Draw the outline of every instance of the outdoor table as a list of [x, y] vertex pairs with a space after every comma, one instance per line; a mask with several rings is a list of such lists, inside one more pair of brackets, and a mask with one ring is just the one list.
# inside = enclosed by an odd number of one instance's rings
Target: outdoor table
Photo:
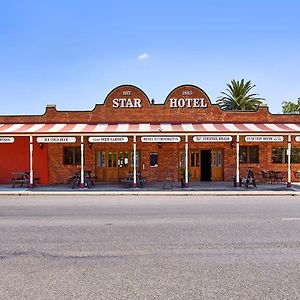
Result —
[[29, 187], [30, 179], [29, 172], [12, 172], [12, 177], [11, 181], [13, 184], [12, 188], [16, 188], [14, 187], [19, 184], [20, 187], [23, 187], [23, 184], [26, 184], [28, 188]]
[[[87, 186], [89, 188], [94, 185], [93, 177], [91, 175], [92, 171], [90, 170], [85, 170], [84, 173], [84, 186]], [[75, 187], [75, 186], [79, 186], [81, 182], [81, 171], [78, 171], [68, 180], [72, 182], [72, 189], [76, 188]]]
[[[120, 181], [125, 182], [127, 183], [129, 187], [132, 187], [133, 186], [134, 178], [134, 174], [133, 172], [129, 172], [126, 178]], [[138, 186], [143, 187], [143, 184], [145, 180], [142, 178], [140, 173], [136, 173], [136, 182]]]

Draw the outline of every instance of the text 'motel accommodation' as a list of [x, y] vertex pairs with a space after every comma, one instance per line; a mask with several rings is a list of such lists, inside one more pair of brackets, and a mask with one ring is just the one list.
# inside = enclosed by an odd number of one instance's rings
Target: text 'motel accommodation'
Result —
[[0, 116], [0, 183], [7, 183], [13, 171], [31, 171], [31, 183], [34, 176], [38, 176], [42, 184], [66, 183], [69, 177], [77, 171], [92, 170], [97, 182], [118, 182], [132, 172], [136, 183], [136, 174], [140, 174], [148, 181], [164, 181], [167, 177], [178, 182], [183, 174], [186, 187], [189, 181], [230, 181], [234, 176], [238, 179], [245, 174], [248, 169], [253, 169], [255, 175], [259, 180], [262, 170], [271, 170], [286, 171], [288, 184], [297, 180], [297, 171], [300, 167], [300, 115], [276, 115], [270, 114], [267, 107], [261, 107], [254, 111], [222, 111], [219, 106], [211, 103], [209, 98], [203, 90], [193, 85], [183, 85], [176, 88], [167, 96], [164, 104], [153, 104], [141, 89], [131, 85], [122, 85], [110, 91], [103, 104], [97, 104], [92, 111], [57, 111], [55, 106], [47, 106], [45, 114], [40, 116], [31, 115], [17, 116]]

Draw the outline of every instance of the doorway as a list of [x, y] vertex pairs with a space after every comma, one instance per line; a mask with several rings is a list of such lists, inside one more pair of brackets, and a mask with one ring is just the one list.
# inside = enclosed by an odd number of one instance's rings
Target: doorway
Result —
[[[111, 182], [116, 182], [122, 180], [128, 176], [129, 172], [133, 172], [133, 151], [125, 150], [108, 149], [110, 150], [95, 150], [95, 162], [96, 160], [95, 169], [96, 181]], [[137, 172], [140, 172], [139, 161], [139, 151], [136, 154], [136, 160]]]
[[201, 150], [201, 181], [211, 181], [211, 150]]

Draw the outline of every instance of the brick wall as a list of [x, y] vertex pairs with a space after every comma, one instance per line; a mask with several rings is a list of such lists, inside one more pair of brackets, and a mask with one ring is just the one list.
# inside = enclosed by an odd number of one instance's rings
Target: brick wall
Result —
[[[103, 104], [96, 104], [95, 108], [89, 111], [57, 111], [54, 106], [48, 107], [43, 115], [37, 116], [30, 115], [26, 116], [0, 116], [0, 123], [88, 123], [92, 124], [99, 123], [167, 123], [212, 122], [220, 123], [225, 122], [248, 122], [300, 123], [300, 115], [276, 115], [270, 114], [267, 107], [261, 107], [257, 111], [247, 112], [227, 112], [221, 111], [218, 105], [211, 104], [210, 100], [203, 90], [193, 85], [185, 85], [175, 88], [166, 98], [163, 104], [153, 104], [142, 90], [134, 86], [124, 85], [112, 90], [107, 96]], [[138, 137], [137, 148], [140, 153], [140, 167], [144, 177], [148, 180], [164, 180], [169, 173], [173, 178], [179, 180], [179, 153], [184, 150], [184, 142], [176, 143], [163, 143], [160, 148], [157, 143], [141, 143]], [[68, 144], [49, 144], [47, 148], [48, 154], [49, 176], [49, 183], [65, 183], [75, 171], [80, 170], [80, 166], [63, 165], [63, 147]], [[236, 171], [236, 148], [235, 143], [211, 144], [193, 143], [190, 137], [189, 149], [207, 149], [222, 148], [224, 159], [224, 180], [231, 180]], [[257, 177], [260, 177], [261, 170], [266, 169], [287, 171], [287, 164], [272, 164], [271, 159], [272, 146], [277, 144], [266, 143], [259, 143], [260, 151], [260, 164], [240, 164], [240, 174], [244, 176], [249, 168], [253, 169]], [[85, 136], [85, 169], [89, 169], [95, 172], [95, 151], [113, 149], [117, 151], [133, 151], [132, 137], [129, 137], [129, 142], [125, 144], [93, 144], [91, 149]], [[172, 99], [191, 99], [204, 99], [206, 107], [170, 107]], [[141, 107], [124, 107], [114, 108], [114, 99], [124, 99], [141, 99]], [[159, 167], [149, 167], [149, 156], [153, 151], [159, 154]], [[293, 171], [300, 169], [300, 164], [292, 164]], [[287, 144], [286, 142], [278, 144], [279, 148]], [[130, 91], [129, 95], [124, 95], [124, 91]], [[245, 145], [242, 137], [240, 145]], [[78, 136], [76, 145], [80, 146]], [[297, 146], [297, 143], [293, 142], [293, 146]], [[295, 179], [292, 171], [292, 178]]]

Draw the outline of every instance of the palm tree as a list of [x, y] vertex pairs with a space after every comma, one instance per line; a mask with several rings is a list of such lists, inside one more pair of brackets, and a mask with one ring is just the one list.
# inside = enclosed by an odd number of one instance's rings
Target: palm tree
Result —
[[259, 95], [254, 93], [249, 95], [249, 92], [256, 86], [251, 84], [251, 81], [244, 82], [244, 78], [240, 81], [233, 79], [230, 84], [227, 84], [226, 92], [222, 92], [223, 96], [218, 97], [217, 104], [219, 104], [222, 110], [256, 110], [257, 106], [261, 105], [265, 99], [257, 96]]
[[285, 114], [299, 114], [300, 112], [300, 99], [299, 97], [297, 103], [295, 103], [288, 101], [283, 101], [282, 104], [282, 112]]

